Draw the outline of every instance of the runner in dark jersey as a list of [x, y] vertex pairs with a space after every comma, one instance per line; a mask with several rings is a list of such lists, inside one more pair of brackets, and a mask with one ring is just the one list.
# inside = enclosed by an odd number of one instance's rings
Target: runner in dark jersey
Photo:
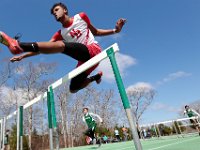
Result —
[[186, 104], [184, 114], [187, 114], [188, 117], [198, 117], [195, 119], [190, 119], [190, 121], [195, 127], [199, 134], [200, 137], [200, 124], [198, 119], [200, 118], [200, 114], [198, 113], [193, 109], [192, 109], [187, 105]]
[[[88, 110], [88, 108], [83, 108], [83, 115], [84, 113], [82, 120], [83, 118], [83, 122], [85, 122], [87, 124], [88, 128], [85, 133], [86, 137], [86, 140], [89, 145], [90, 141], [90, 138], [94, 145], [95, 144], [96, 144], [95, 132], [96, 128], [97, 125], [95, 119], [93, 118], [97, 117], [99, 120], [101, 124], [102, 122], [102, 118], [98, 115], [93, 113], [89, 113]], [[99, 141], [99, 144], [101, 144], [101, 141]]]

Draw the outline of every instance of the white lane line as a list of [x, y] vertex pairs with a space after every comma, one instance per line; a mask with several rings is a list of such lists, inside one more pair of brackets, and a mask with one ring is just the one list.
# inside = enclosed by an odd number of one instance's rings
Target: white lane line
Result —
[[147, 150], [155, 150], [166, 147], [173, 145], [179, 144], [182, 143], [196, 139], [197, 138], [194, 138], [190, 139], [182, 141], [169, 144], [158, 147], [149, 149]]
[[[129, 146], [131, 147], [127, 147], [116, 149], [116, 148], [116, 147], [112, 147], [102, 148], [102, 150], [112, 150], [110, 149], [115, 148], [115, 149], [113, 150], [125, 150], [129, 148], [133, 148], [135, 147], [133, 146]], [[101, 150], [101, 147], [100, 148]], [[136, 149], [134, 149], [134, 150], [135, 150]]]
[[[180, 142], [171, 143], [171, 144], [163, 145], [164, 146], [156, 147], [156, 148], [152, 148], [147, 150], [157, 150], [157, 149], [161, 149], [161, 148], [167, 147], [173, 145], [179, 144], [182, 143], [196, 139], [196, 138], [188, 139], [188, 140], [180, 141]], [[124, 148], [120, 148], [118, 147], [117, 149], [114, 150], [125, 150], [130, 148], [134, 148], [134, 146], [130, 146], [130, 147], [124, 147]], [[110, 150], [111, 147], [108, 147], [102, 150], [105, 150], [107, 149]], [[154, 143], [155, 144], [155, 143]], [[118, 148], [119, 148], [119, 149]]]

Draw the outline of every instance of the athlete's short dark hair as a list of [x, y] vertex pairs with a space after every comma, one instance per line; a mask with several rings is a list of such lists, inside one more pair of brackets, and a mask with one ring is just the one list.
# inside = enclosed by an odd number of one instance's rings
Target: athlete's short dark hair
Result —
[[55, 7], [60, 6], [67, 11], [66, 13], [68, 16], [68, 10], [66, 5], [60, 2], [59, 3], [55, 3], [52, 7], [51, 10], [51, 14], [53, 14], [53, 11]]
[[83, 110], [85, 110], [85, 108], [88, 112], [89, 109], [86, 107], [84, 107]]
[[185, 109], [190, 106], [186, 105], [185, 104]]

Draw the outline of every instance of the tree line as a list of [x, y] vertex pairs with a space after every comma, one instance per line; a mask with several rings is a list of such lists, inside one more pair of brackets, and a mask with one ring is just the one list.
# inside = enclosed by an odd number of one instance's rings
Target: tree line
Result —
[[[103, 125], [99, 126], [99, 134], [106, 134], [109, 136], [113, 136], [114, 128], [124, 126], [129, 127], [128, 122], [118, 92], [114, 89], [96, 87], [92, 85], [76, 94], [71, 94], [68, 89], [69, 83], [65, 83], [54, 91], [57, 118], [58, 130], [60, 137], [60, 145], [64, 147], [71, 147], [85, 144], [83, 133], [87, 126], [82, 121], [82, 107], [88, 107], [90, 111], [97, 114], [103, 118]], [[2, 105], [0, 105], [0, 116], [3, 117], [8, 115], [17, 109], [19, 105], [23, 105], [47, 90], [48, 85], [54, 82], [57, 79], [49, 78], [55, 74], [57, 63], [35, 63], [29, 62], [25, 63], [21, 62], [12, 64], [5, 60], [2, 64], [2, 69], [0, 72], [0, 101]], [[45, 99], [28, 108], [27, 110], [24, 110], [24, 132], [26, 140], [24, 140], [27, 144], [27, 149], [38, 149], [38, 145], [42, 149], [48, 148], [48, 128], [46, 99]], [[127, 92], [129, 98], [131, 102], [132, 112], [136, 117], [136, 124], [138, 125], [142, 115], [151, 103], [152, 103], [155, 93], [154, 89], [147, 89], [143, 87], [135, 87], [135, 88]], [[10, 129], [13, 136], [16, 131], [16, 117], [7, 120], [7, 128]]]

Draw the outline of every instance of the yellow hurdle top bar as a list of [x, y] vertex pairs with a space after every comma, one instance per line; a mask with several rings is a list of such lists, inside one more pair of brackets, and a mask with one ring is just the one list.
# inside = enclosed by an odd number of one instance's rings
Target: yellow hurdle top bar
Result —
[[[57, 88], [59, 86], [65, 82], [66, 82], [71, 79], [75, 77], [81, 73], [87, 70], [93, 66], [97, 64], [108, 57], [107, 52], [105, 52], [111, 48], [113, 48], [114, 52], [115, 53], [119, 51], [119, 48], [117, 43], [114, 43], [114, 44], [107, 48], [99, 54], [89, 60], [77, 68], [73, 70], [66, 75], [55, 82], [52, 84], [48, 86], [50, 87], [51, 85], [53, 89]], [[38, 102], [44, 98], [48, 97], [47, 96], [47, 92], [44, 92], [44, 93], [35, 98], [31, 101], [25, 104], [23, 108], [25, 109]], [[16, 111], [12, 113], [5, 118], [8, 119], [17, 114], [17, 111]]]

